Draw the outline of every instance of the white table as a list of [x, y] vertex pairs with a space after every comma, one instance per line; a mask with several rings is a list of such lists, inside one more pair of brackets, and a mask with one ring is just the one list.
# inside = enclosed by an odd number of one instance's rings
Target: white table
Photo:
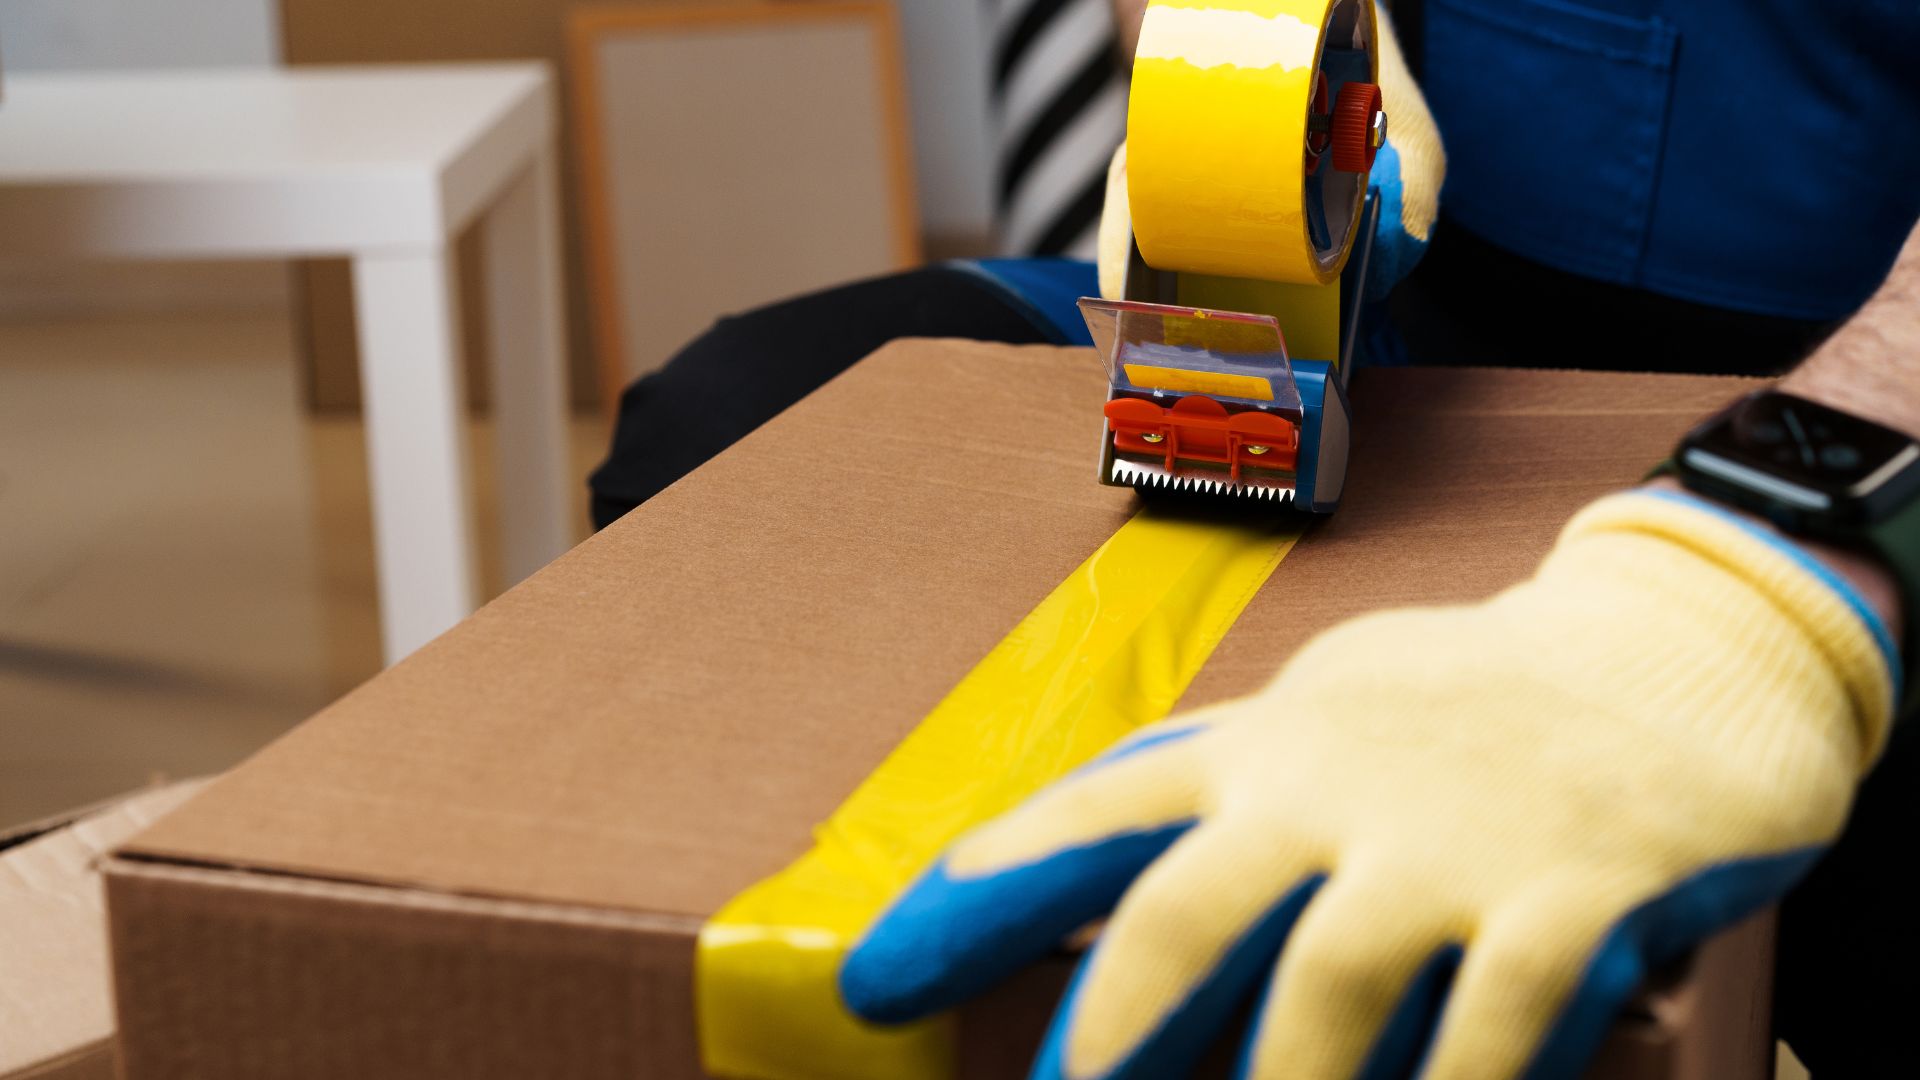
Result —
[[288, 258], [344, 255], [352, 260], [373, 499], [384, 650], [391, 663], [472, 612], [477, 599], [472, 497], [467, 465], [454, 236], [483, 214], [491, 370], [500, 477], [504, 567], [516, 581], [563, 551], [570, 540], [552, 92], [543, 64], [509, 64], [8, 75], [0, 108], [0, 253], [9, 256]]

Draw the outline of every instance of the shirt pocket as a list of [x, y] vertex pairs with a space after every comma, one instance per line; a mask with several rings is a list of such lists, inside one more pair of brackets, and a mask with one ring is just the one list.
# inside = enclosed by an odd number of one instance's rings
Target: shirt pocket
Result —
[[1678, 35], [1662, 18], [1552, 0], [1428, 0], [1423, 86], [1448, 151], [1449, 169], [1441, 203], [1449, 215], [1486, 239], [1537, 261], [1603, 280], [1634, 283], [1645, 244], [1659, 170]]

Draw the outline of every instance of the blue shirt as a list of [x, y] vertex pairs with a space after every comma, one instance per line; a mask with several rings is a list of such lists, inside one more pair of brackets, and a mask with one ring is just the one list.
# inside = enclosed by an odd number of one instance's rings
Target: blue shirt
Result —
[[1803, 319], [1833, 319], [1849, 314], [1879, 285], [1920, 212], [1920, 1], [1888, 0], [1426, 0], [1422, 83], [1447, 148], [1449, 169], [1441, 203], [1446, 214], [1486, 239], [1521, 256], [1589, 277], [1726, 308]]
[[1076, 304], [1080, 297], [1098, 295], [1098, 271], [1094, 262], [1060, 257], [1027, 257], [953, 261], [947, 265], [978, 275], [1010, 304], [1021, 310], [1035, 327], [1055, 344], [1092, 346], [1092, 337]]

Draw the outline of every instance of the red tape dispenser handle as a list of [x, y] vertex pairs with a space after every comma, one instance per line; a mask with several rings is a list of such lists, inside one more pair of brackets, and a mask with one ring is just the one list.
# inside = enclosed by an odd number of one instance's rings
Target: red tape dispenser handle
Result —
[[1240, 482], [1243, 465], [1291, 472], [1298, 465], [1299, 427], [1284, 417], [1253, 410], [1230, 414], [1223, 404], [1209, 397], [1197, 395], [1179, 398], [1170, 408], [1140, 398], [1120, 397], [1108, 402], [1104, 411], [1119, 451], [1145, 455], [1164, 455], [1166, 469], [1173, 471], [1177, 460], [1208, 462], [1227, 466], [1232, 481]]

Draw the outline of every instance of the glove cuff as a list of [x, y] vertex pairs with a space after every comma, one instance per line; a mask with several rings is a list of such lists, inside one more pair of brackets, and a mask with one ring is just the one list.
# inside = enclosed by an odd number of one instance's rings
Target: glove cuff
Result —
[[1684, 493], [1638, 491], [1605, 497], [1579, 512], [1562, 531], [1559, 548], [1599, 534], [1629, 533], [1653, 537], [1678, 545], [1744, 582], [1797, 624], [1823, 655], [1848, 692], [1862, 749], [1861, 772], [1866, 771], [1884, 748], [1892, 726], [1899, 668], [1897, 649], [1884, 623], [1850, 584], [1786, 538]]
[[1125, 279], [1133, 242], [1126, 168], [1126, 144], [1124, 140], [1110, 158], [1102, 214], [1097, 231], [1097, 257], [1098, 287], [1102, 298], [1112, 300], [1124, 299]]
[[1376, 4], [1380, 34], [1378, 76], [1389, 124], [1389, 143], [1397, 154], [1401, 205], [1399, 209], [1400, 227], [1411, 237], [1425, 244], [1438, 213], [1440, 193], [1446, 170], [1446, 158], [1440, 135], [1427, 103], [1408, 66], [1388, 12]]

